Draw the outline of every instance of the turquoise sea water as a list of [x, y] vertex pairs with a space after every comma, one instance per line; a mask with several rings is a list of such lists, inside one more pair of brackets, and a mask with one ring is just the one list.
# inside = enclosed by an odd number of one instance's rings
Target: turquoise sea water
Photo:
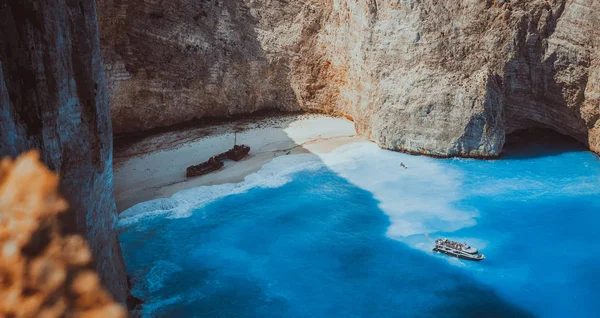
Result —
[[[241, 184], [204, 187], [180, 193], [171, 199], [153, 201], [139, 205], [123, 214], [121, 241], [135, 296], [143, 300], [145, 316], [194, 317], [503, 317], [533, 316], [554, 317], [594, 317], [599, 315], [600, 250], [600, 161], [593, 154], [571, 145], [541, 145], [510, 149], [505, 159], [492, 161], [453, 159], [441, 160], [383, 151], [368, 142], [346, 146], [324, 156], [300, 155], [279, 158]], [[426, 233], [432, 239], [443, 237], [468, 241], [486, 255], [486, 260], [478, 263], [459, 260], [432, 252]], [[408, 165], [409, 169], [400, 169], [400, 161]]]

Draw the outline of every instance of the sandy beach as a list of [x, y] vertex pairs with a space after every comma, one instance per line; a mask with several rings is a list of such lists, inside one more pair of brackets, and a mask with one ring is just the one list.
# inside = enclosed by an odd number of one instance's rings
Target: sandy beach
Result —
[[[124, 211], [138, 203], [159, 198], [167, 198], [180, 191], [199, 186], [241, 182], [248, 175], [257, 171], [264, 165], [279, 156], [301, 153], [326, 153], [346, 144], [365, 140], [364, 137], [357, 136], [352, 122], [347, 119], [313, 114], [296, 114], [269, 117], [253, 120], [246, 120], [158, 134], [115, 149], [114, 166], [115, 196], [118, 212]], [[237, 144], [245, 144], [251, 147], [250, 156], [238, 162], [227, 161], [221, 170], [197, 178], [186, 178], [185, 171], [188, 166], [200, 163], [217, 154], [224, 152], [234, 145], [234, 133], [237, 129]]]

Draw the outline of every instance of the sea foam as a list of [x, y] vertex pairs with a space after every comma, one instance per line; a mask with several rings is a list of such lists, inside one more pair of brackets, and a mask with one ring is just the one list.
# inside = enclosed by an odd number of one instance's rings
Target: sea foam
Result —
[[[391, 224], [386, 233], [391, 238], [404, 241], [410, 236], [441, 231], [450, 232], [468, 226], [474, 225], [478, 212], [474, 209], [462, 209], [455, 206], [456, 202], [462, 199], [461, 189], [463, 176], [458, 170], [442, 165], [438, 160], [422, 156], [415, 156], [384, 150], [369, 142], [360, 142], [343, 146], [330, 153], [316, 155], [310, 154], [301, 154], [278, 157], [264, 166], [257, 172], [247, 176], [244, 181], [240, 183], [198, 187], [180, 192], [167, 199], [157, 199], [139, 204], [121, 213], [120, 226], [143, 226], [143, 219], [150, 217], [183, 218], [189, 217], [199, 207], [229, 195], [243, 193], [254, 187], [274, 188], [279, 187], [291, 181], [292, 175], [300, 171], [315, 170], [325, 167], [358, 187], [370, 192], [380, 202], [379, 207], [389, 216]], [[422, 243], [423, 237], [411, 245]], [[400, 167], [401, 162], [409, 168]]]
[[[368, 191], [380, 202], [379, 207], [389, 216], [391, 223], [386, 234], [391, 238], [402, 240], [409, 236], [440, 231], [451, 232], [467, 226], [473, 226], [478, 213], [475, 209], [465, 209], [457, 208], [455, 203], [463, 199], [461, 191], [463, 177], [459, 170], [442, 165], [439, 160], [421, 156], [416, 156], [384, 150], [371, 143], [363, 142], [342, 147], [330, 154], [326, 154], [321, 157], [327, 167], [358, 187]], [[403, 162], [407, 168], [400, 167]]]
[[[263, 313], [288, 313], [280, 316], [307, 316], [348, 309], [346, 317], [378, 303], [386, 311], [393, 304], [411, 312], [427, 315], [435, 302], [458, 308], [472, 299], [483, 309], [501, 312], [497, 316], [519, 316], [503, 310], [507, 303], [480, 302], [482, 298], [496, 294], [538, 316], [597, 316], [595, 270], [598, 266], [598, 257], [589, 251], [598, 250], [598, 241], [593, 239], [598, 225], [600, 182], [600, 166], [594, 154], [583, 152], [500, 160], [435, 159], [386, 151], [369, 142], [348, 144], [330, 153], [283, 156], [274, 160], [240, 183], [196, 188], [181, 192], [168, 199], [161, 199], [138, 205], [122, 214], [121, 224], [129, 227], [121, 236], [136, 296], [144, 300], [143, 315], [149, 317], [179, 313], [198, 313], [228, 316]], [[487, 255], [486, 261], [475, 263], [439, 255], [429, 259], [413, 248], [433, 255], [428, 236], [434, 239], [442, 235], [454, 240], [466, 241]], [[493, 293], [482, 292], [471, 279], [492, 287]], [[383, 233], [406, 244], [396, 244], [382, 237]], [[442, 259], [452, 266], [441, 266]], [[452, 299], [438, 295], [456, 295]], [[214, 205], [197, 209], [214, 201]], [[441, 315], [434, 310], [430, 316]]]
[[258, 172], [248, 175], [242, 182], [198, 187], [178, 192], [170, 198], [162, 198], [140, 203], [120, 214], [120, 226], [138, 225], [143, 219], [155, 217], [178, 218], [185, 218], [191, 216], [192, 211], [225, 196], [243, 193], [255, 187], [272, 188], [279, 187], [291, 181], [290, 175], [296, 172], [315, 170], [323, 167], [322, 163], [314, 156], [305, 154], [278, 157], [261, 168]]

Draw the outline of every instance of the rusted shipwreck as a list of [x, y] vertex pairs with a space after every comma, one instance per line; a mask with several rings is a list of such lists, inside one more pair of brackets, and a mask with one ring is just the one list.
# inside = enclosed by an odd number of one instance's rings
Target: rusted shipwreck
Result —
[[250, 151], [250, 147], [246, 145], [234, 145], [234, 147], [228, 151], [224, 153], [224, 154], [228, 160], [229, 159], [237, 162], [244, 158], [248, 155]]
[[248, 155], [250, 151], [250, 147], [246, 145], [234, 145], [234, 147], [227, 151], [211, 158], [205, 162], [198, 165], [189, 166], [186, 171], [186, 177], [195, 177], [204, 175], [209, 173], [215, 171], [219, 170], [224, 167], [223, 161], [227, 159], [235, 161], [240, 161]]
[[186, 176], [191, 177], [200, 176], [220, 169], [224, 166], [223, 162], [215, 157], [211, 157], [210, 159], [205, 162], [198, 165], [193, 165], [188, 167], [186, 171]]

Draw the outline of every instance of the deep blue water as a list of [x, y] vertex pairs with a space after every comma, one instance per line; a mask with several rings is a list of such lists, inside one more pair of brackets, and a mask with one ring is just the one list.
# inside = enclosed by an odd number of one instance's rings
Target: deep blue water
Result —
[[[599, 316], [600, 308], [596, 301], [600, 295], [600, 240], [596, 234], [600, 224], [600, 163], [594, 155], [576, 148], [546, 153], [543, 148], [511, 153], [503, 160], [489, 161], [465, 160], [440, 160], [392, 153], [363, 145], [357, 150], [350, 148], [318, 160], [319, 164], [291, 171], [285, 182], [262, 186], [253, 184], [238, 191], [227, 188], [204, 188], [176, 198], [211, 193], [211, 202], [177, 208], [176, 212], [122, 220], [121, 241], [135, 296], [145, 301], [144, 312], [147, 316], [188, 317], [443, 317]], [[476, 263], [458, 260], [433, 253], [424, 232], [433, 238], [446, 237], [469, 241], [486, 255], [486, 260]], [[162, 213], [178, 204], [160, 202]], [[398, 167], [400, 160], [410, 168], [403, 172]], [[140, 208], [152, 210], [156, 206], [149, 204]]]

